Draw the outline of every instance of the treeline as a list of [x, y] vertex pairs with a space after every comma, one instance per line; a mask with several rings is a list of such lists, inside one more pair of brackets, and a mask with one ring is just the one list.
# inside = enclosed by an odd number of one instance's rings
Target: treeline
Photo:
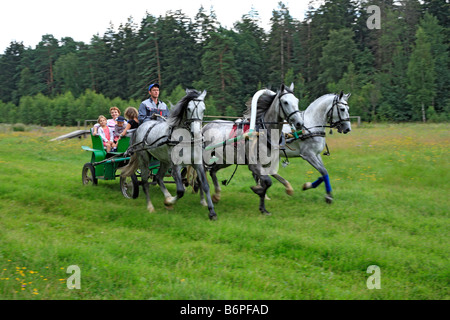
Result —
[[[312, 1], [303, 22], [294, 19], [286, 5], [281, 2], [272, 12], [270, 31], [266, 32], [260, 25], [258, 13], [252, 10], [235, 23], [232, 29], [223, 28], [213, 12], [201, 7], [193, 20], [180, 11], [167, 12], [165, 16], [154, 17], [150, 12], [138, 25], [131, 18], [117, 28], [110, 26], [103, 35], [94, 35], [88, 45], [68, 37], [58, 40], [47, 33], [35, 48], [25, 48], [21, 42], [12, 42], [0, 57], [0, 122], [52, 125], [73, 125], [86, 119], [95, 119], [100, 114], [105, 114], [113, 104], [123, 110], [129, 105], [138, 106], [148, 95], [147, 88], [150, 83], [157, 82], [162, 86], [161, 100], [175, 104], [182, 96], [185, 88], [208, 89], [207, 104], [208, 113], [218, 115], [241, 115], [249, 98], [261, 87], [277, 89], [281, 83], [294, 83], [301, 110], [321, 95], [342, 90], [353, 93], [350, 100], [351, 114], [361, 116], [364, 121], [450, 121], [449, 25], [450, 9], [447, 0], [359, 0], [326, 0], [320, 2]], [[367, 8], [373, 4], [380, 9], [380, 29], [370, 29], [367, 22], [375, 17]]]

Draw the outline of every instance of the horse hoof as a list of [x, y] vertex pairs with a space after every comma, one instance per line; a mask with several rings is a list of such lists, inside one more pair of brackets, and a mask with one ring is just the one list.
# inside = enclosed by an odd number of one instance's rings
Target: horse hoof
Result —
[[290, 196], [292, 196], [294, 194], [294, 190], [292, 189], [286, 189], [286, 193]]
[[267, 196], [267, 193], [265, 196], [265, 200], [269, 200], [270, 201], [271, 200], [270, 197]]
[[174, 209], [173, 205], [166, 205], [165, 203], [165, 209], [169, 211], [172, 211]]
[[205, 207], [209, 205], [207, 204], [206, 199], [205, 201], [204, 199], [200, 201], [201, 205]]
[[209, 219], [212, 221], [216, 221], [217, 219], [217, 215], [215, 214], [211, 215], [209, 215]]
[[164, 204], [167, 207], [173, 206], [175, 203], [177, 199], [176, 197], [169, 197], [165, 199]]
[[312, 183], [310, 182], [308, 182], [303, 185], [303, 189], [302, 190], [304, 191], [312, 188]]
[[150, 213], [154, 213], [155, 211], [154, 207], [152, 206], [148, 206], [147, 208], [149, 212]]
[[218, 203], [220, 201], [221, 197], [220, 195], [216, 194], [215, 193], [212, 197], [213, 204], [214, 203]]
[[331, 204], [333, 201], [333, 197], [329, 195], [325, 196], [325, 199], [326, 203]]

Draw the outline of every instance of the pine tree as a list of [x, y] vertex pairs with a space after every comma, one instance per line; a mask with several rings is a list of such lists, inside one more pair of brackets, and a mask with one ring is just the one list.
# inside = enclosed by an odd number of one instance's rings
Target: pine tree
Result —
[[237, 93], [238, 96], [242, 97], [242, 110], [238, 107], [238, 112], [243, 112], [244, 104], [258, 89], [258, 83], [261, 81], [267, 81], [268, 75], [267, 66], [265, 57], [266, 53], [265, 48], [265, 33], [263, 29], [258, 26], [259, 16], [255, 10], [243, 16], [241, 21], [235, 23], [234, 27], [237, 32], [228, 32], [235, 41], [234, 51], [237, 71], [240, 75], [242, 80], [242, 85]]
[[203, 81], [206, 85], [210, 95], [214, 96], [217, 103], [217, 110], [223, 115], [227, 106], [236, 106], [236, 91], [241, 85], [241, 79], [238, 72], [237, 72], [235, 60], [232, 48], [234, 47], [233, 41], [223, 33], [214, 33], [207, 43], [205, 48], [205, 52], [202, 58]]
[[76, 53], [69, 53], [59, 57], [54, 66], [55, 72], [55, 80], [57, 81], [58, 85], [63, 93], [67, 92], [71, 92], [73, 95], [78, 96], [83, 93], [86, 87], [86, 83], [83, 71], [84, 70]]
[[137, 47], [137, 67], [139, 79], [133, 86], [132, 84], [133, 92], [132, 97], [141, 100], [148, 96], [148, 88], [151, 83], [161, 83], [161, 68], [158, 37], [158, 33], [156, 27], [156, 23], [157, 19], [151, 15], [147, 14], [147, 16], [143, 18], [140, 28], [138, 32], [139, 36], [139, 43]]
[[322, 71], [319, 77], [319, 82], [322, 86], [326, 86], [326, 84], [334, 82], [335, 83], [341, 79], [348, 68], [349, 64], [353, 62], [356, 55], [356, 45], [353, 39], [353, 32], [349, 29], [342, 29], [337, 31], [331, 31], [329, 35], [329, 40], [323, 48], [322, 55], [320, 59], [320, 66]]
[[293, 42], [293, 36], [295, 29], [294, 20], [290, 14], [288, 7], [280, 1], [278, 5], [278, 9], [272, 11], [271, 24], [271, 30], [268, 37], [267, 49], [268, 68], [270, 72], [269, 77], [270, 82], [277, 87], [284, 81], [285, 75], [290, 68], [293, 60], [294, 47]]
[[38, 78], [38, 91], [46, 95], [50, 96], [54, 94], [55, 85], [54, 70], [54, 63], [58, 58], [59, 54], [59, 43], [57, 39], [56, 40], [52, 34], [48, 34], [43, 36], [42, 35], [42, 39], [39, 43], [34, 51], [33, 51], [35, 59], [34, 60], [33, 72]]
[[436, 113], [442, 113], [450, 104], [450, 74], [449, 65], [448, 42], [445, 38], [446, 33], [444, 28], [439, 24], [438, 19], [429, 13], [426, 13], [420, 23], [420, 25], [425, 33], [430, 44], [431, 53], [434, 61], [436, 80], [436, 96], [432, 104]]
[[[24, 51], [24, 47], [22, 43], [15, 42], [11, 42], [9, 46], [6, 49], [4, 54], [0, 56], [0, 101], [8, 102], [15, 100], [15, 93], [18, 89], [17, 84], [20, 78], [20, 70], [19, 68]], [[18, 103], [18, 100], [14, 102]]]
[[194, 80], [198, 79], [198, 74], [200, 70], [200, 58], [198, 48], [195, 41], [194, 35], [190, 33], [191, 28], [190, 21], [181, 11], [168, 12], [165, 17], [157, 22], [159, 50], [161, 59], [161, 72], [162, 90], [166, 90], [170, 92], [175, 89], [180, 83], [183, 87], [187, 88], [191, 86]]
[[436, 94], [435, 85], [435, 76], [434, 61], [431, 52], [431, 45], [427, 36], [422, 27], [419, 27], [416, 34], [416, 43], [412, 53], [410, 61], [408, 65], [408, 77], [409, 83], [408, 88], [410, 92], [407, 98], [413, 107], [413, 120], [417, 120], [421, 118], [424, 123], [426, 120], [426, 110], [431, 104]]

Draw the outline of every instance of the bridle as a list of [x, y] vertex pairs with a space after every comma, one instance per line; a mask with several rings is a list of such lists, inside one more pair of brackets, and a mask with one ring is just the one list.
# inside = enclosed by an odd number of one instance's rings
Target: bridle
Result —
[[280, 94], [278, 98], [281, 109], [285, 117], [285, 119], [288, 123], [290, 119], [290, 118], [297, 113], [300, 113], [300, 110], [295, 110], [288, 115], [286, 117], [286, 113], [283, 107], [283, 105], [281, 101], [281, 98], [285, 95], [290, 94], [294, 95], [293, 94], [292, 92], [282, 92], [284, 93]]
[[[331, 129], [340, 126], [344, 122], [350, 122], [350, 118], [342, 118], [340, 111], [338, 106], [340, 105], [349, 106], [347, 105], [349, 104], [338, 101], [340, 100], [338, 95], [336, 94], [333, 101], [332, 106], [326, 115], [329, 125], [325, 125], [309, 127], [309, 128], [304, 127], [306, 131], [308, 131], [311, 135], [311, 133], [310, 129], [319, 128], [327, 128], [327, 127]], [[339, 120], [334, 122], [333, 117], [334, 109], [336, 109], [336, 112], [339, 118]], [[309, 135], [305, 137], [308, 139]]]
[[198, 108], [200, 103], [204, 101], [203, 100], [197, 99], [193, 99], [190, 101], [194, 101], [194, 108], [191, 113], [191, 115], [194, 115], [196, 113], [197, 118], [191, 117], [193, 118], [189, 118], [188, 115], [189, 110], [186, 107], [186, 119], [184, 122], [184, 127], [188, 129], [190, 124], [193, 122], [203, 122], [203, 119], [200, 119], [198, 116]]
[[[347, 103], [340, 102], [339, 99], [338, 95], [335, 95], [335, 98], [334, 98], [332, 107], [330, 109], [327, 114], [327, 119], [329, 116], [329, 127], [331, 128], [335, 128], [342, 125], [343, 122], [350, 122], [350, 118], [342, 118], [340, 113], [339, 106], [340, 104], [348, 107]], [[333, 114], [335, 108], [338, 116], [339, 120], [335, 122], [333, 122]]]
[[[350, 118], [342, 118], [339, 108], [340, 104], [347, 106], [349, 105], [346, 103], [340, 102], [340, 95], [336, 94], [334, 98], [332, 106], [325, 116], [329, 119], [329, 125], [315, 126], [307, 128], [305, 126], [304, 128], [307, 133], [298, 134], [298, 132], [294, 133], [294, 138], [289, 139], [290, 141], [299, 139], [303, 141], [315, 137], [325, 137], [326, 135], [325, 131], [316, 131], [312, 132], [310, 129], [318, 128], [322, 128], [330, 127], [330, 134], [332, 134], [332, 128], [340, 127], [343, 122], [350, 122]], [[333, 122], [333, 114], [335, 108], [336, 112], [340, 120]], [[330, 154], [326, 144], [327, 150], [326, 155]]]
[[[198, 110], [200, 103], [205, 101], [199, 99], [191, 99], [193, 100], [190, 100], [194, 102], [194, 106], [193, 111], [189, 113], [193, 116], [196, 115], [196, 117], [189, 118], [188, 114], [189, 112], [188, 108], [186, 108], [185, 115], [186, 115], [186, 119], [184, 122], [184, 128], [188, 130], [190, 133], [191, 137], [191, 141], [185, 142], [183, 143], [194, 144], [199, 143], [203, 143], [203, 136], [202, 134], [200, 138], [196, 139], [195, 135], [194, 137], [194, 132], [191, 131], [190, 128], [191, 123], [195, 122], [199, 122], [201, 123], [204, 121], [198, 115]], [[179, 144], [180, 142], [176, 143]]]
[[[301, 113], [299, 109], [295, 110], [288, 115], [286, 116], [287, 113], [286, 112], [284, 109], [283, 104], [281, 100], [281, 98], [285, 95], [291, 94], [294, 95], [292, 92], [282, 92], [278, 97], [278, 102], [280, 106], [280, 108], [283, 113], [286, 122], [289, 122], [290, 118], [296, 114], [297, 113]], [[265, 122], [264, 119], [264, 114], [259, 120], [258, 122], [261, 123], [263, 129], [266, 129], [266, 124], [281, 124], [285, 122]]]

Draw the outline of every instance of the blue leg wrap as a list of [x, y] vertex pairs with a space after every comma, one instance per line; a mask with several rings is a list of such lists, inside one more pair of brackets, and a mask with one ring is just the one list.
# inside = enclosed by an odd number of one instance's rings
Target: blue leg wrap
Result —
[[323, 177], [320, 177], [319, 179], [312, 183], [312, 187], [315, 188], [320, 185], [323, 181]]
[[323, 176], [323, 177], [325, 184], [326, 191], [327, 193], [331, 193], [332, 191], [331, 185], [330, 182], [329, 177], [330, 176], [327, 175]]

